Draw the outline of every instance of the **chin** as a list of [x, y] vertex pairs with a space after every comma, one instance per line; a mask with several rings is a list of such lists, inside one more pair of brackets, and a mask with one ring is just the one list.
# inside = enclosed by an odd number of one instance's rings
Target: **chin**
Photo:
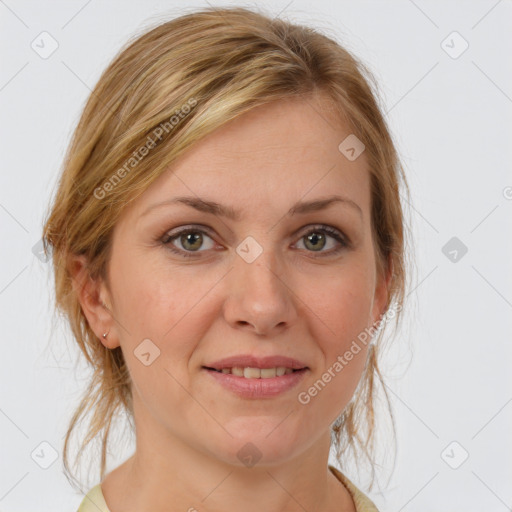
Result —
[[229, 425], [227, 429], [233, 436], [224, 435], [219, 447], [213, 448], [218, 458], [230, 464], [241, 467], [249, 467], [266, 465], [271, 466], [283, 463], [297, 455], [301, 451], [297, 445], [298, 437], [289, 430], [276, 428], [283, 419], [282, 416], [277, 422], [275, 417], [269, 418], [246, 417], [236, 419], [237, 428], [234, 428], [234, 423]]

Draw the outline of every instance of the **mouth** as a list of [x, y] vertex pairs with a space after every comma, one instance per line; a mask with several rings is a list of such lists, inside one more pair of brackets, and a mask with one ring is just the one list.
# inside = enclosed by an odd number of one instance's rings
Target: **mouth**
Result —
[[249, 354], [233, 356], [214, 362], [202, 366], [202, 371], [218, 385], [222, 388], [244, 399], [266, 399], [284, 395], [302, 382], [310, 368], [301, 361], [284, 356], [269, 356], [259, 357]]
[[268, 368], [248, 367], [235, 366], [233, 367], [226, 367], [219, 369], [211, 367], [203, 366], [204, 369], [215, 372], [225, 374], [230, 374], [238, 377], [242, 377], [248, 379], [266, 379], [280, 377], [294, 373], [307, 371], [308, 367], [300, 368], [294, 368], [282, 366], [272, 367]]

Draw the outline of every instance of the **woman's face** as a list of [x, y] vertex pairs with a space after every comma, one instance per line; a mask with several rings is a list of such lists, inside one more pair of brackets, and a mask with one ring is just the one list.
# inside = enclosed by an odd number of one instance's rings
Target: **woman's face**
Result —
[[[120, 344], [132, 378], [138, 436], [165, 451], [163, 436], [230, 464], [247, 465], [248, 460], [276, 465], [330, 440], [330, 427], [352, 397], [364, 367], [368, 347], [357, 338], [381, 316], [386, 299], [385, 282], [378, 282], [371, 233], [369, 172], [364, 152], [354, 160], [337, 147], [351, 132], [329, 118], [316, 102], [295, 99], [258, 107], [203, 139], [125, 210], [115, 229], [108, 273], [110, 295], [104, 296], [116, 321], [112, 326], [106, 344]], [[346, 201], [322, 202], [337, 196]]]

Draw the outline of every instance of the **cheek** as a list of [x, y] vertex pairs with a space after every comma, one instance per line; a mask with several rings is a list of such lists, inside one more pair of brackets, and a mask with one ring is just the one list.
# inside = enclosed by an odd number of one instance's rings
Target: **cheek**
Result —
[[117, 291], [116, 310], [118, 322], [122, 324], [120, 331], [122, 347], [127, 359], [127, 364], [135, 370], [134, 379], [136, 379], [140, 362], [136, 357], [140, 344], [148, 338], [156, 346], [155, 353], [159, 354], [155, 360], [161, 368], [173, 368], [177, 378], [185, 385], [188, 378], [186, 363], [190, 358], [212, 319], [208, 315], [204, 305], [208, 302], [208, 291], [215, 285], [215, 279], [199, 279], [195, 276], [193, 267], [170, 271], [168, 264], [165, 268], [158, 262], [151, 263], [126, 259], [112, 274], [114, 287]]
[[[199, 317], [198, 313], [201, 309], [200, 299], [207, 291], [192, 279], [184, 277], [186, 273], [165, 274], [155, 267], [144, 269], [140, 267], [130, 274], [126, 274], [130, 278], [118, 282], [118, 310], [119, 320], [126, 329], [121, 329], [121, 347], [138, 397], [152, 413], [154, 417], [159, 417], [162, 422], [170, 422], [168, 415], [177, 408], [186, 412], [191, 405], [190, 397], [183, 389], [189, 389], [191, 384], [188, 364], [207, 323], [204, 315]], [[173, 408], [161, 408], [164, 403], [173, 404]], [[192, 409], [195, 414], [201, 414], [195, 408], [192, 401]]]
[[313, 279], [309, 276], [304, 277], [304, 282], [298, 286], [304, 291], [299, 294], [309, 310], [308, 316], [316, 327], [315, 337], [326, 355], [332, 359], [347, 349], [355, 338], [369, 326], [369, 322], [373, 301], [372, 285], [373, 273], [363, 264], [347, 265], [334, 270], [330, 273]]
[[370, 338], [368, 334], [369, 320], [373, 301], [372, 288], [373, 273], [363, 264], [348, 266], [317, 282], [315, 287], [302, 288], [312, 290], [303, 301], [312, 309], [308, 314], [312, 334], [323, 356], [322, 367], [317, 370], [311, 383], [313, 387], [309, 391], [316, 406], [323, 410], [322, 415], [329, 416], [333, 422], [351, 399], [364, 370]]

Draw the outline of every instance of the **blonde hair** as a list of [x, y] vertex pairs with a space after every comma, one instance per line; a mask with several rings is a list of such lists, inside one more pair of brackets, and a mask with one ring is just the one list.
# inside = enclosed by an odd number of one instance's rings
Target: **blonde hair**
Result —
[[[106, 456], [111, 423], [115, 413], [124, 410], [133, 419], [131, 383], [121, 348], [107, 349], [98, 339], [88, 324], [72, 284], [68, 263], [71, 255], [85, 255], [91, 278], [102, 277], [105, 281], [114, 227], [123, 209], [149, 187], [179, 156], [212, 131], [257, 106], [289, 98], [306, 98], [321, 92], [338, 120], [348, 123], [353, 133], [364, 143], [370, 169], [372, 206], [371, 220], [378, 275], [392, 271], [386, 310], [393, 303], [400, 306], [395, 316], [397, 326], [405, 296], [405, 226], [399, 192], [400, 181], [408, 194], [407, 182], [389, 131], [377, 103], [375, 81], [368, 69], [335, 41], [311, 28], [272, 18], [260, 12], [236, 8], [208, 8], [187, 14], [159, 25], [126, 44], [103, 73], [86, 104], [69, 146], [55, 196], [43, 228], [43, 244], [48, 257], [50, 247], [54, 271], [56, 306], [68, 319], [76, 342], [93, 370], [91, 381], [68, 426], [63, 451], [65, 474], [69, 481], [73, 476], [68, 462], [70, 436], [82, 417], [92, 410], [88, 432], [75, 459], [77, 464], [86, 445], [101, 434], [101, 481], [105, 476]], [[372, 456], [374, 429], [374, 388], [376, 379], [382, 380], [377, 359], [383, 329], [370, 345], [365, 369], [353, 398], [331, 429], [339, 463], [349, 448], [362, 451], [373, 466]], [[393, 412], [384, 386], [390, 416]]]

